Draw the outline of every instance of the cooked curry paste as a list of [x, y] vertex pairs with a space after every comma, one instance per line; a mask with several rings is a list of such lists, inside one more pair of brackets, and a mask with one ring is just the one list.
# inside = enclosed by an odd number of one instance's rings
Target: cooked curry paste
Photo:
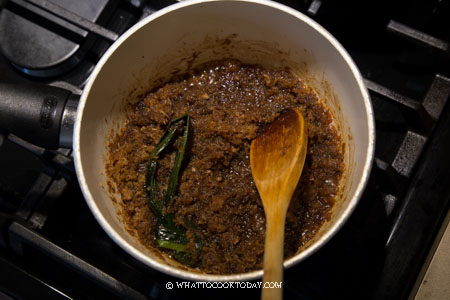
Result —
[[[127, 120], [120, 132], [112, 133], [108, 146], [109, 154], [105, 167], [111, 191], [120, 193], [123, 217], [128, 226], [147, 247], [158, 248], [155, 237], [157, 219], [147, 203], [145, 181], [147, 161], [170, 121], [182, 115], [189, 115], [191, 124], [188, 143], [177, 190], [164, 212], [172, 215], [176, 226], [185, 230], [188, 241], [187, 248], [192, 252], [191, 265], [203, 272], [214, 274], [229, 274], [246, 272], [262, 268], [264, 245], [265, 221], [264, 210], [251, 174], [249, 158], [250, 143], [266, 123], [271, 122], [283, 108], [296, 107], [302, 112], [308, 127], [308, 151], [302, 175], [289, 207], [286, 220], [285, 257], [292, 256], [309, 240], [314, 236], [320, 227], [330, 216], [344, 168], [344, 147], [339, 133], [334, 125], [329, 111], [310, 88], [288, 69], [270, 70], [257, 65], [247, 65], [233, 59], [208, 63], [155, 89], [137, 102], [130, 103]], [[175, 150], [180, 142], [178, 137], [169, 147], [174, 148], [160, 155], [156, 172], [157, 184], [157, 197], [162, 199], [167, 189], [167, 180], [175, 159]], [[174, 254], [171, 250], [160, 249], [168, 255]]]

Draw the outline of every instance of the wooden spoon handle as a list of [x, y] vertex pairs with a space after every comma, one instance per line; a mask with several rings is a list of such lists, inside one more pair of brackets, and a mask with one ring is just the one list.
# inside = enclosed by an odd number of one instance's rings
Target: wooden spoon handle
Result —
[[[262, 292], [261, 299], [265, 300], [274, 299], [282, 299], [282, 283], [283, 277], [284, 239], [285, 217], [280, 215], [284, 212], [279, 212], [272, 215], [267, 216], [267, 221], [264, 258], [264, 270]], [[273, 217], [273, 220], [268, 219]], [[274, 287], [279, 285], [279, 288]]]

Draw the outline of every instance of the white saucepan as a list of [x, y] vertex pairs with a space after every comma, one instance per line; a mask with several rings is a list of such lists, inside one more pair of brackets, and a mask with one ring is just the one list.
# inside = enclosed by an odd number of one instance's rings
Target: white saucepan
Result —
[[169, 79], [174, 72], [181, 73], [191, 67], [207, 61], [232, 57], [246, 63], [255, 63], [270, 67], [289, 67], [315, 89], [318, 95], [330, 109], [345, 142], [345, 158], [346, 168], [342, 181], [342, 188], [332, 212], [331, 218], [311, 241], [295, 255], [284, 262], [286, 268], [304, 260], [327, 242], [339, 230], [355, 208], [368, 180], [374, 152], [374, 121], [370, 100], [361, 75], [351, 58], [337, 40], [318, 24], [301, 13], [278, 3], [263, 0], [235, 1], [228, 0], [212, 1], [193, 0], [181, 2], [158, 11], [132, 27], [112, 45], [97, 65], [86, 86], [79, 103], [74, 130], [73, 146], [76, 171], [81, 188], [87, 202], [95, 217], [110, 237], [128, 253], [150, 267], [177, 277], [193, 280], [248, 280], [262, 277], [262, 270], [242, 274], [228, 275], [209, 275], [181, 267], [176, 261], [164, 257], [144, 247], [126, 228], [118, 212], [119, 208], [105, 188], [106, 180], [104, 173], [107, 140], [112, 128], [120, 127], [124, 119], [123, 104]]

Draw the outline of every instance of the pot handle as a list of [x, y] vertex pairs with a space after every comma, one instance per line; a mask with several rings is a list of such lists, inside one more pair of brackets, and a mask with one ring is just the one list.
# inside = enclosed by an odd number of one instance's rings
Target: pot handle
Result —
[[68, 148], [72, 148], [72, 135], [78, 101], [78, 96], [73, 94], [69, 91], [61, 88], [44, 85], [21, 85], [4, 83], [0, 83], [0, 127], [38, 146], [50, 149], [56, 149], [60, 147]]

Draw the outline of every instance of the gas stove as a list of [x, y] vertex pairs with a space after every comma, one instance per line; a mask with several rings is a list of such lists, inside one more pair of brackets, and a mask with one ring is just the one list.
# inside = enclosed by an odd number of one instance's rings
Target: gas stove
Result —
[[[348, 51], [360, 69], [370, 93], [376, 120], [376, 145], [375, 162], [366, 190], [351, 218], [330, 242], [307, 260], [284, 272], [284, 299], [404, 299], [414, 294], [425, 264], [450, 206], [450, 155], [450, 45], [450, 1], [371, 1], [339, 2], [327, 0], [279, 1], [310, 16], [334, 35]], [[205, 288], [177, 288], [176, 283], [182, 281], [146, 267], [119, 248], [105, 233], [95, 220], [84, 200], [76, 179], [70, 149], [47, 150], [32, 144], [0, 128], [0, 299], [135, 299], [222, 298], [237, 297], [260, 298], [260, 289], [249, 288], [209, 289]], [[0, 6], [0, 82], [18, 84], [36, 83], [62, 87], [80, 95], [92, 69], [109, 46], [126, 30], [141, 19], [172, 3], [168, 0], [52, 0], [2, 0]], [[169, 282], [175, 285], [174, 289], [167, 288]]]

